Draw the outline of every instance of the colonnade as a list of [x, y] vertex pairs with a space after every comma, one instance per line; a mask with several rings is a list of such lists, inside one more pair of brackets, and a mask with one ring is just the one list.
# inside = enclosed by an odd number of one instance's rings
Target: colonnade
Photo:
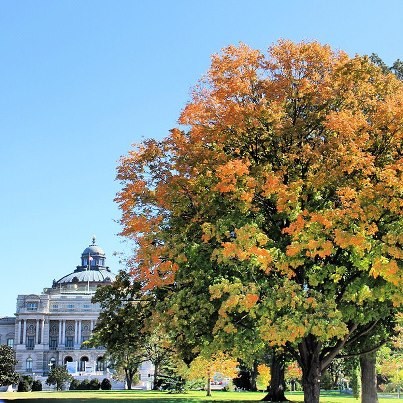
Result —
[[[35, 336], [34, 344], [49, 344], [49, 340], [45, 340], [45, 323], [46, 321], [47, 333], [49, 336], [49, 327], [50, 319], [36, 319]], [[81, 345], [82, 341], [83, 322], [90, 322], [90, 333], [92, 333], [95, 324], [95, 320], [75, 319], [74, 322], [74, 345]], [[19, 319], [18, 322], [18, 331], [16, 340], [16, 344], [26, 345], [27, 337], [27, 327], [28, 319]], [[67, 321], [73, 321], [68, 319], [58, 319], [59, 324], [58, 335], [58, 345], [64, 346], [66, 343], [66, 325]], [[30, 321], [32, 322], [32, 318]]]

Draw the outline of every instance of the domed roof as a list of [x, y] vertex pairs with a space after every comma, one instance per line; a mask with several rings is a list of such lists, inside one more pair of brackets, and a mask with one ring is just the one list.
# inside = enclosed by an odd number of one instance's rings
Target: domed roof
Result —
[[92, 239], [93, 241], [92, 245], [89, 246], [83, 251], [82, 256], [87, 255], [85, 256], [91, 255], [89, 256], [98, 255], [105, 256], [105, 254], [103, 250], [98, 246], [95, 243], [96, 240], [95, 235]]
[[95, 244], [95, 237], [93, 237], [93, 243], [83, 251], [81, 258], [81, 265], [77, 266], [76, 270], [64, 276], [57, 281], [54, 280], [52, 287], [53, 289], [61, 287], [66, 287], [66, 289], [70, 289], [70, 287], [75, 287], [74, 284], [77, 284], [79, 288], [84, 286], [84, 282], [88, 288], [91, 284], [91, 288], [96, 287], [104, 283], [110, 283], [114, 281], [116, 276], [105, 264], [105, 253], [100, 247]]
[[115, 279], [116, 275], [112, 273], [109, 269], [98, 269], [84, 270], [78, 269], [73, 272], [67, 275], [56, 281], [56, 284], [76, 283], [91, 282], [95, 282], [99, 283], [106, 282], [106, 283], [113, 282]]

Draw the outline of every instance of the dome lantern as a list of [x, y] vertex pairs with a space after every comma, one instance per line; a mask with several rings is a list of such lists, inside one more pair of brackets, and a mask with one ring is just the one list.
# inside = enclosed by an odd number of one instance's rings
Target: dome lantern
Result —
[[92, 239], [92, 244], [87, 247], [83, 252], [81, 256], [81, 266], [86, 267], [91, 269], [99, 267], [105, 267], [105, 253], [100, 247], [96, 245], [96, 239], [94, 235]]

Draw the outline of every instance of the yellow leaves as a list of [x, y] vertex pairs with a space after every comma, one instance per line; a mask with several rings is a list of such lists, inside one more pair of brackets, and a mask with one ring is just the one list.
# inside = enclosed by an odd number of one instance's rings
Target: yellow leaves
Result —
[[258, 372], [258, 376], [256, 380], [258, 390], [266, 390], [270, 382], [271, 378], [271, 373], [270, 369], [267, 365], [263, 364], [259, 364], [257, 368]]
[[403, 284], [403, 275], [402, 270], [395, 259], [390, 259], [390, 260], [385, 257], [375, 258], [375, 259], [370, 271], [370, 273], [375, 279], [379, 276], [383, 277], [385, 280], [397, 286]]
[[344, 249], [350, 248], [351, 247], [359, 253], [363, 254], [365, 250], [370, 250], [371, 247], [365, 236], [361, 234], [352, 234], [346, 231], [341, 230], [336, 228], [334, 231], [334, 242], [339, 246]]
[[193, 360], [190, 365], [188, 375], [187, 373], [188, 379], [198, 379], [202, 378], [207, 380], [208, 378], [212, 378], [215, 373], [219, 373], [226, 377], [235, 378], [238, 372], [239, 363], [229, 355], [221, 351], [208, 356], [200, 355]]
[[[219, 263], [224, 262], [230, 263], [232, 259], [236, 259], [240, 261], [250, 261], [260, 267], [263, 271], [267, 272], [270, 268], [273, 261], [273, 257], [270, 249], [264, 247], [269, 241], [268, 237], [255, 225], [251, 224], [247, 224], [242, 227], [238, 228], [233, 231], [233, 238], [231, 241], [221, 242], [221, 248], [214, 251], [213, 256]], [[204, 231], [203, 239], [206, 243], [212, 235], [211, 226], [209, 224], [202, 227]]]

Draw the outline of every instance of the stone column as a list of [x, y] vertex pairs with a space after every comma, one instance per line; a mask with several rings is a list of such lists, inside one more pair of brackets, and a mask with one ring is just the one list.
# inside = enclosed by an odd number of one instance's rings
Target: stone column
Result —
[[62, 320], [59, 320], [59, 331], [58, 344], [62, 344]]
[[77, 344], [77, 320], [75, 320], [74, 327], [74, 344]]
[[16, 344], [21, 344], [21, 336], [22, 324], [22, 320], [18, 320], [18, 331], [16, 339]]
[[26, 329], [27, 321], [25, 318], [23, 326], [23, 339], [22, 344], [24, 344], [25, 346], [26, 342]]
[[78, 325], [78, 344], [81, 345], [82, 335], [82, 322], [83, 321], [79, 320]]
[[62, 344], [65, 345], [65, 341], [66, 327], [66, 320], [62, 320]]
[[39, 319], [37, 319], [36, 322], [36, 332], [35, 341], [35, 345], [38, 344], [39, 344]]
[[46, 320], [42, 319], [41, 324], [41, 344], [44, 344], [44, 331], [45, 321]]

